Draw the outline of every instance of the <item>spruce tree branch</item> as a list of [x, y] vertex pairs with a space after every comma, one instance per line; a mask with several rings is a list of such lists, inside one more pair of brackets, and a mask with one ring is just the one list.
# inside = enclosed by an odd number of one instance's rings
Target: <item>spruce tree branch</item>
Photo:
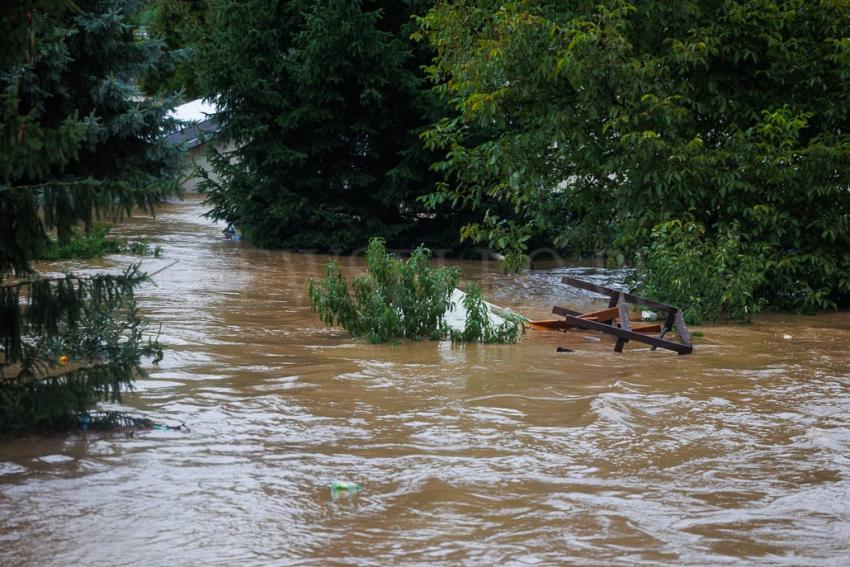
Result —
[[[0, 364], [0, 386], [22, 380], [31, 379], [37, 381], [47, 380], [53, 378], [62, 378], [67, 379], [76, 375], [96, 368], [107, 367], [114, 364], [114, 360], [107, 359], [102, 361], [96, 361], [90, 360], [83, 362], [70, 362], [64, 366], [51, 366], [48, 372], [44, 372], [37, 376], [26, 376], [30, 369], [22, 367], [19, 363], [4, 364]], [[17, 371], [7, 376], [7, 369], [11, 367], [13, 370], [17, 367]]]
[[45, 282], [56, 282], [69, 280], [80, 281], [87, 281], [93, 278], [97, 278], [118, 279], [130, 277], [140, 281], [143, 281], [175, 265], [179, 261], [175, 261], [152, 274], [147, 274], [140, 272], [133, 274], [128, 273], [112, 275], [81, 276], [72, 274], [65, 275], [57, 277], [40, 278], [25, 280], [18, 280], [7, 282], [0, 281], [0, 289], [15, 288], [24, 287], [38, 283]]
[[101, 181], [93, 178], [82, 179], [63, 181], [51, 181], [33, 184], [15, 185], [0, 184], [0, 193], [5, 192], [9, 192], [17, 190], [35, 190], [53, 187], [63, 187], [86, 186], [90, 187], [107, 185]]
[[69, 275], [69, 276], [46, 278], [40, 278], [28, 280], [18, 280], [10, 282], [4, 282], [0, 283], [0, 289], [24, 287], [42, 282], [52, 282], [65, 281], [69, 279], [77, 281], [81, 281], [89, 278], [84, 276]]
[[29, 280], [19, 280], [8, 282], [4, 282], [0, 283], [0, 289], [24, 287], [30, 285], [41, 282], [51, 282], [64, 281], [68, 279], [80, 280], [85, 278], [77, 276], [61, 276], [63, 277], [45, 278], [40, 278]]

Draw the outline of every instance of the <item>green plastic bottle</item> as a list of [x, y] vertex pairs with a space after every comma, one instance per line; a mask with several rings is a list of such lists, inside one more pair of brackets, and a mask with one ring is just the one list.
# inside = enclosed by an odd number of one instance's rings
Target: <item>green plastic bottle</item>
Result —
[[348, 481], [344, 481], [336, 480], [331, 483], [331, 490], [335, 492], [337, 491], [356, 492], [362, 490], [362, 485], [354, 482]]

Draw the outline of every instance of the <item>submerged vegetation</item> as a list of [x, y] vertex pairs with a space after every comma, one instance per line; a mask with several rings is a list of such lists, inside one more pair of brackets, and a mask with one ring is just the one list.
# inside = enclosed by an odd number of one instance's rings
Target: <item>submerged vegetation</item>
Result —
[[430, 268], [429, 263], [429, 251], [423, 247], [417, 248], [406, 262], [387, 252], [385, 242], [377, 238], [371, 240], [366, 255], [367, 275], [353, 277], [349, 285], [335, 261], [328, 261], [325, 277], [317, 282], [308, 282], [308, 292], [312, 309], [318, 312], [323, 322], [330, 325], [339, 325], [353, 335], [363, 337], [375, 344], [398, 338], [422, 339], [427, 338], [436, 339], [442, 337], [442, 317], [449, 305], [449, 298], [459, 279], [459, 270], [452, 268]]
[[490, 309], [484, 301], [479, 287], [475, 283], [466, 284], [462, 307], [466, 312], [466, 318], [464, 330], [448, 329], [448, 336], [454, 344], [459, 344], [467, 342], [500, 343], [506, 344], [518, 342], [526, 333], [525, 320], [518, 316], [509, 314], [503, 316], [504, 321], [498, 325], [493, 322]]
[[644, 249], [638, 265], [637, 282], [643, 282], [641, 292], [649, 297], [681, 306], [687, 322], [700, 323], [720, 317], [742, 320], [748, 320], [763, 309], [765, 299], [757, 297], [757, 291], [764, 283], [766, 269], [765, 260], [745, 249], [736, 225], [725, 232], [708, 238], [702, 225], [670, 221], [654, 227], [650, 246]]
[[513, 320], [496, 327], [490, 320], [487, 309], [476, 286], [468, 286], [465, 301], [468, 316], [465, 329], [461, 332], [449, 328], [443, 318], [451, 306], [450, 298], [459, 280], [461, 270], [453, 267], [433, 268], [429, 265], [430, 251], [423, 246], [417, 247], [406, 262], [387, 252], [385, 240], [375, 238], [370, 241], [366, 255], [367, 273], [347, 281], [336, 262], [328, 261], [324, 279], [307, 282], [311, 308], [319, 314], [322, 321], [329, 325], [338, 325], [354, 336], [362, 337], [375, 344], [403, 338], [416, 340], [451, 338], [453, 342], [474, 342], [503, 343], [516, 342], [525, 330], [521, 322]]
[[99, 258], [108, 254], [124, 253], [134, 255], [159, 257], [162, 252], [161, 247], [153, 245], [146, 239], [130, 241], [122, 238], [109, 235], [111, 227], [105, 224], [95, 224], [89, 232], [72, 231], [70, 239], [67, 243], [63, 244], [59, 242], [58, 238], [50, 238], [45, 244], [43, 249], [38, 255], [38, 259], [51, 260]]

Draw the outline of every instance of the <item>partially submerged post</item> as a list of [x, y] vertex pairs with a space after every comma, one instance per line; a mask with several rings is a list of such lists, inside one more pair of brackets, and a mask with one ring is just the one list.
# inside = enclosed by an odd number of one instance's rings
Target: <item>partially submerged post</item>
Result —
[[[659, 347], [681, 354], [690, 354], [693, 350], [690, 335], [681, 310], [677, 307], [624, 292], [570, 277], [562, 277], [562, 283], [578, 288], [604, 295], [609, 298], [608, 309], [589, 313], [582, 313], [558, 306], [553, 307], [553, 313], [562, 316], [564, 320], [532, 322], [532, 327], [566, 331], [572, 328], [577, 328], [602, 332], [617, 337], [615, 352], [621, 352], [626, 343], [632, 340], [650, 345], [653, 351]], [[629, 315], [630, 305], [641, 306], [666, 314], [663, 324], [633, 325]], [[664, 338], [674, 327], [681, 342], [670, 341]], [[656, 338], [647, 334], [660, 331]]]

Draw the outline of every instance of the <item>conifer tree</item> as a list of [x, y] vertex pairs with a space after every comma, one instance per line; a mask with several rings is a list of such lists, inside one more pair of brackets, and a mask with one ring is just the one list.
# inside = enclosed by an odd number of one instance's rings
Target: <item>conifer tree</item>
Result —
[[142, 78], [141, 85], [145, 92], [152, 95], [176, 92], [180, 91], [185, 99], [191, 100], [200, 97], [200, 78], [196, 61], [196, 47], [205, 32], [206, 14], [208, 10], [208, 0], [151, 0], [150, 5], [142, 14], [140, 19], [145, 25], [147, 33], [157, 38], [161, 38], [167, 49], [162, 51], [155, 66], [148, 70]]
[[138, 206], [150, 209], [158, 196], [175, 191], [179, 151], [163, 143], [161, 134], [173, 125], [167, 116], [170, 100], [142, 100], [132, 82], [153, 62], [158, 45], [137, 40], [127, 19], [141, 4], [130, 0], [22, 0], [4, 3], [0, 26], [0, 220], [0, 432], [62, 425], [92, 406], [100, 397], [115, 397], [139, 375], [141, 356], [156, 355], [157, 345], [143, 343], [144, 325], [133, 304], [133, 290], [147, 277], [133, 265], [122, 275], [40, 277], [30, 263], [44, 245], [49, 231], [55, 231], [60, 243], [69, 241], [73, 225], [81, 223], [88, 229], [96, 216], [117, 217]]
[[[240, 224], [246, 238], [261, 246], [350, 250], [364, 245], [370, 236], [383, 236], [392, 244], [417, 244], [428, 219], [435, 220], [416, 199], [433, 188], [434, 178], [428, 168], [434, 160], [418, 138], [419, 130], [440, 116], [444, 109], [420, 69], [431, 60], [430, 48], [409, 39], [415, 29], [412, 16], [428, 11], [430, 0], [212, 0], [208, 39], [198, 52], [207, 95], [219, 104], [220, 138], [234, 149], [212, 157], [216, 176], [209, 176], [204, 185], [215, 218]], [[442, 231], [451, 238], [457, 234], [456, 227]]]

